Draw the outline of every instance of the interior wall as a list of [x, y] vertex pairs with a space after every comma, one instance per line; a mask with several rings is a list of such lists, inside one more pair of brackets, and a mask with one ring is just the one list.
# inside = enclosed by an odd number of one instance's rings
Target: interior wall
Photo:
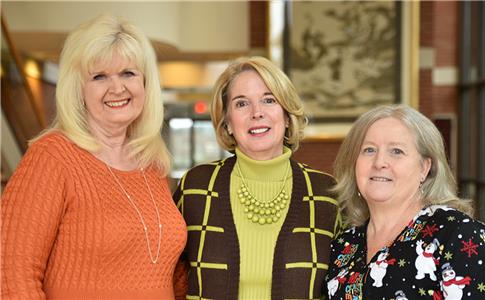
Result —
[[125, 17], [141, 27], [150, 38], [171, 44], [184, 51], [248, 51], [249, 47], [248, 2], [242, 1], [214, 1], [210, 2], [192, 1], [128, 2], [119, 1], [107, 2], [35, 1], [2, 1], [2, 11], [12, 32], [21, 31], [27, 31], [68, 32], [81, 23], [102, 13], [110, 13]]

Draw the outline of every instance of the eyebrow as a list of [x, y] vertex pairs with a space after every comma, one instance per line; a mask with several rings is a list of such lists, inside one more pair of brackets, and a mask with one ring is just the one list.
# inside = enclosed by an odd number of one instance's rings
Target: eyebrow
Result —
[[[88, 74], [99, 74], [106, 73], [106, 68], [101, 68], [103, 69], [95, 70], [88, 70]], [[132, 66], [134, 67], [127, 67], [120, 70], [119, 73], [121, 73], [127, 71], [139, 71], [136, 66]]]
[[[406, 147], [406, 144], [405, 143], [397, 142], [390, 142], [389, 145], [392, 146], [397, 146]], [[362, 145], [367, 145], [369, 144], [376, 145], [376, 143], [368, 140], [364, 140], [362, 143]]]
[[[231, 101], [241, 98], [245, 98], [245, 95], [236, 95], [238, 96], [234, 96], [231, 100]], [[272, 92], [266, 92], [262, 95], [265, 96], [269, 96], [267, 95], [274, 96]]]

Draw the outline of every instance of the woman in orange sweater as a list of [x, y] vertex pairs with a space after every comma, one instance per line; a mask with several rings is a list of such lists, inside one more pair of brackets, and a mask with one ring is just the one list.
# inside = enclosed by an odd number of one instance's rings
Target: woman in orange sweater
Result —
[[166, 177], [169, 169], [169, 157], [160, 133], [163, 120], [163, 110], [156, 58], [149, 40], [138, 28], [121, 19], [105, 15], [83, 24], [68, 36], [61, 55], [59, 79], [56, 92], [57, 117], [52, 127], [35, 139], [8, 184], [2, 198], [1, 257], [2, 299], [174, 299], [173, 275], [177, 260], [186, 242], [186, 226], [172, 200]]

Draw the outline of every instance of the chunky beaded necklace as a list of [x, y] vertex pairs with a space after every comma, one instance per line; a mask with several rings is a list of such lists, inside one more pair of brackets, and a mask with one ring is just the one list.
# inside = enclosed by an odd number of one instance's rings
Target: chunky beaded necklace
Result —
[[238, 161], [236, 165], [238, 173], [242, 181], [242, 185], [237, 192], [239, 201], [245, 206], [244, 211], [248, 219], [255, 223], [262, 225], [275, 223], [281, 218], [281, 211], [285, 208], [289, 201], [289, 197], [284, 189], [287, 181], [287, 176], [290, 169], [290, 165], [288, 162], [283, 183], [276, 196], [267, 202], [260, 201], [250, 192], [245, 178], [242, 173]]
[[150, 259], [153, 264], [156, 264], [159, 258], [161, 245], [162, 230], [162, 226], [159, 212], [158, 207], [155, 201], [150, 187], [144, 172], [142, 167], [140, 171], [144, 179], [144, 181], [147, 187], [153, 204], [156, 212], [158, 224], [158, 240], [157, 251], [155, 257], [152, 253], [150, 242], [148, 234], [148, 228], [142, 214], [140, 210], [131, 198], [131, 197], [127, 192], [117, 177], [114, 173], [109, 165], [107, 165], [109, 172], [112, 176], [125, 195], [128, 201], [135, 210], [140, 220], [143, 227], [145, 237], [147, 245], [148, 252]]

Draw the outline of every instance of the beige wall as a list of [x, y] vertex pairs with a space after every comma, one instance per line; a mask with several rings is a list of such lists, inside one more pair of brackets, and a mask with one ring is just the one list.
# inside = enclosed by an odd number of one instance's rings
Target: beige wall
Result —
[[66, 32], [71, 30], [78, 24], [101, 13], [111, 13], [123, 16], [140, 26], [150, 38], [160, 41], [169, 43], [184, 51], [208, 52], [213, 51], [249, 51], [249, 10], [247, 1], [167, 1], [133, 2], [114, 1], [106, 2], [76, 2], [70, 1], [50, 2], [36, 1], [20, 2], [2, 1], [2, 10], [11, 31], [39, 31]]

